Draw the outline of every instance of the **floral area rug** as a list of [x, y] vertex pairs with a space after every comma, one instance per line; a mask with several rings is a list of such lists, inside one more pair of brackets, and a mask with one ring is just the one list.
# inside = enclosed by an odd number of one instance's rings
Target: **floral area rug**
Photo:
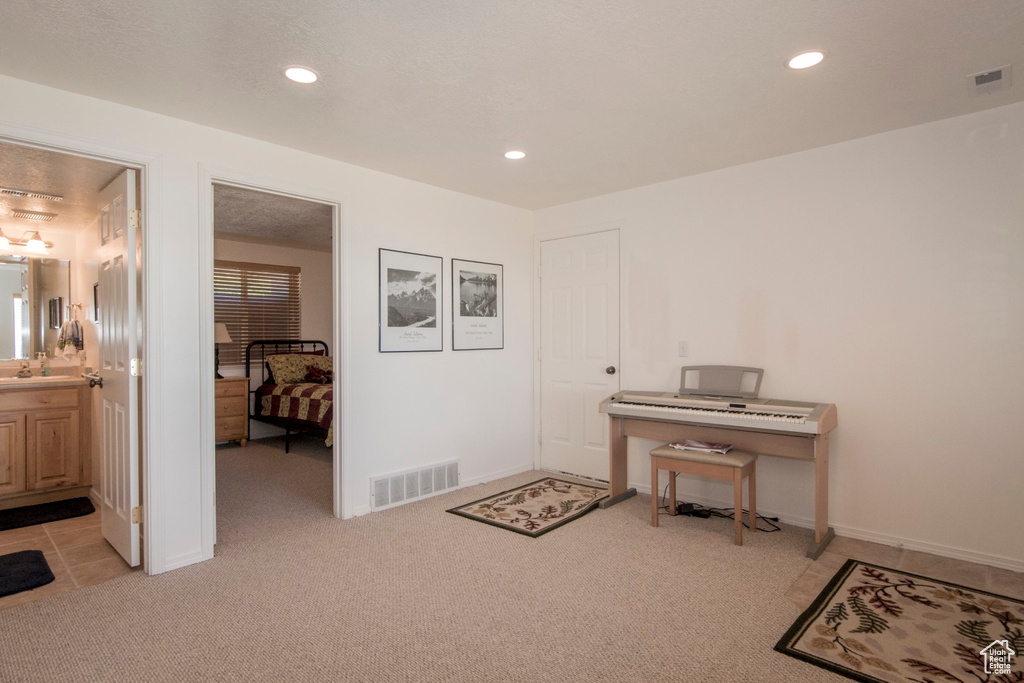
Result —
[[1008, 683], [1024, 681], [1024, 603], [1014, 599], [849, 559], [817, 598], [776, 645], [775, 650], [858, 681], [883, 681]]
[[551, 478], [546, 478], [498, 494], [447, 510], [451, 513], [530, 536], [536, 537], [580, 517], [595, 507], [607, 494], [607, 489]]

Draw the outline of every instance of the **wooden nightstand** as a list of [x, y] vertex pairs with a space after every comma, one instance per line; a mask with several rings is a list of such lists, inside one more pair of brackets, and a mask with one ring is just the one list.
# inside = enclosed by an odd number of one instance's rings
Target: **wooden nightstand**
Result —
[[249, 379], [241, 376], [240, 378], [224, 378], [215, 380], [215, 437], [217, 442], [238, 440], [242, 448], [246, 446], [248, 438], [248, 397]]

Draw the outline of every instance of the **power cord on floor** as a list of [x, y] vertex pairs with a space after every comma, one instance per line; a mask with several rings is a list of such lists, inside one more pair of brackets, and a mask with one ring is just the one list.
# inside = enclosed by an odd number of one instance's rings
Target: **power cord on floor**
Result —
[[[735, 508], [719, 508], [707, 507], [694, 503], [679, 502], [677, 506], [677, 515], [690, 516], [701, 518], [719, 517], [732, 520], [735, 516]], [[756, 530], [768, 533], [779, 531], [780, 527], [776, 523], [780, 520], [776, 517], [767, 517], [757, 513], [756, 519], [764, 522], [767, 528], [758, 525]], [[673, 516], [669, 510], [669, 504], [659, 506], [659, 514]], [[667, 501], [669, 487], [666, 483], [662, 499]], [[744, 518], [749, 518], [749, 510], [743, 509], [742, 511]], [[742, 523], [745, 528], [750, 528], [748, 522], [744, 521]]]

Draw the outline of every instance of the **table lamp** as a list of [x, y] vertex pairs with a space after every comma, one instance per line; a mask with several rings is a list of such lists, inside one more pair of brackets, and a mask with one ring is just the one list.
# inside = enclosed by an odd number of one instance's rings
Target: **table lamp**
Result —
[[219, 345], [222, 343], [229, 343], [233, 342], [225, 323], [215, 323], [215, 376], [218, 380], [223, 378], [219, 372]]

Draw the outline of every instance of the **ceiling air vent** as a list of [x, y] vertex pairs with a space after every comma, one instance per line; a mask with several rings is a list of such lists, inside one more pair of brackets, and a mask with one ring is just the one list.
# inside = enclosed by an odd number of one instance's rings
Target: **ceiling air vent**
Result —
[[12, 217], [17, 218], [38, 221], [51, 221], [58, 215], [54, 213], [41, 212], [26, 210], [21, 210], [17, 209], [11, 211], [10, 214]]
[[1011, 65], [1006, 65], [1001, 67], [983, 72], [974, 74], [967, 76], [968, 88], [971, 95], [981, 95], [990, 93], [1009, 88], [1012, 83], [1012, 69]]
[[47, 193], [38, 192], [6, 187], [0, 187], [0, 195], [45, 199], [43, 200], [58, 202], [64, 200], [63, 196]]

